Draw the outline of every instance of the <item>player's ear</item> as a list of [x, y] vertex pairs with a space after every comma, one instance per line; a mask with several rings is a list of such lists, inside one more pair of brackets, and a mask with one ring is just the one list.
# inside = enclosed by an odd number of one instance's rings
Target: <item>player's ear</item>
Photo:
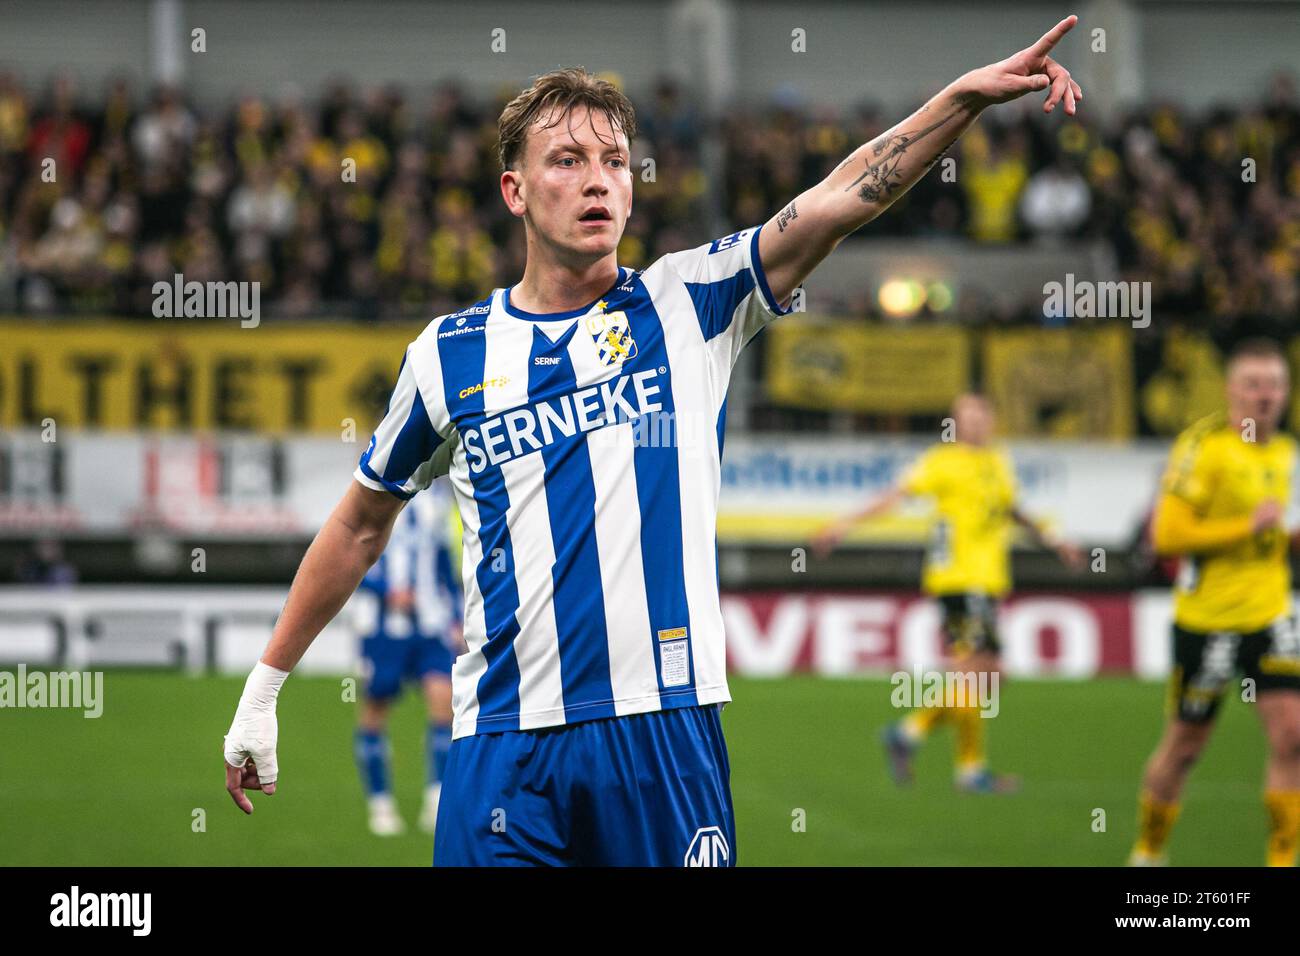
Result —
[[526, 204], [524, 198], [524, 188], [523, 177], [515, 170], [506, 170], [501, 175], [500, 186], [504, 202], [513, 216], [522, 217], [526, 211]]

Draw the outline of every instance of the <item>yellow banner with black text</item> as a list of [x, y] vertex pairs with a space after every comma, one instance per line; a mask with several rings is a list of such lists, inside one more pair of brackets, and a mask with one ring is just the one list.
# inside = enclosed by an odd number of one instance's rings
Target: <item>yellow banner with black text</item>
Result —
[[[359, 431], [369, 431], [382, 413], [407, 344], [421, 331], [420, 322], [370, 326], [300, 323], [244, 329], [196, 322], [154, 323], [79, 320], [50, 323], [0, 319], [0, 428], [39, 427], [48, 420], [70, 428], [191, 430], [228, 429], [267, 432], [331, 432], [352, 425]], [[766, 385], [772, 400], [794, 407], [881, 413], [936, 414], [947, 410], [954, 396], [974, 386], [972, 353], [979, 348], [984, 389], [995, 399], [1004, 435], [1121, 438], [1133, 435], [1135, 409], [1132, 352], [1128, 329], [971, 331], [953, 326], [895, 327], [800, 318], [773, 324], [767, 331]]]
[[336, 432], [349, 426], [367, 434], [382, 414], [407, 345], [420, 332], [422, 324], [406, 323], [366, 327], [312, 323], [242, 329], [197, 323], [151, 323], [77, 320], [49, 323], [9, 320], [0, 323], [0, 427], [39, 427], [49, 419], [61, 427], [116, 429], [227, 429], [266, 432]]

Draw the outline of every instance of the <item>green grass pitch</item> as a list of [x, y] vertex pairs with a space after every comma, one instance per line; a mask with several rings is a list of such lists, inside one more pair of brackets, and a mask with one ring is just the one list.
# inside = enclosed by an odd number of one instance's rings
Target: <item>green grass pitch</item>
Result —
[[[917, 759], [917, 785], [901, 792], [889, 780], [876, 733], [893, 716], [887, 680], [799, 678], [771, 680], [732, 679], [733, 699], [723, 716], [732, 762], [739, 864], [746, 865], [1115, 865], [1123, 862], [1134, 833], [1135, 797], [1141, 768], [1160, 728], [1162, 687], [1123, 678], [1084, 682], [1016, 681], [1003, 684], [1000, 716], [987, 722], [992, 764], [1024, 777], [1023, 792], [1008, 796], [958, 795], [951, 789], [951, 731], [938, 730]], [[241, 689], [243, 679], [109, 671], [105, 676], [103, 717], [86, 720], [78, 710], [0, 710], [0, 863], [8, 865], [429, 865], [432, 839], [414, 828], [423, 777], [423, 707], [410, 693], [392, 715], [396, 797], [412, 829], [408, 836], [380, 840], [368, 834], [351, 744], [356, 705], [343, 702], [339, 679], [293, 677], [283, 691], [279, 710], [281, 789], [272, 799], [253, 793], [257, 813], [246, 819], [225, 794], [219, 747]], [[1193, 774], [1170, 848], [1176, 865], [1256, 865], [1262, 862], [1266, 820], [1260, 797], [1265, 743], [1250, 704], [1228, 701], [1208, 753]], [[1105, 832], [1093, 832], [1096, 809], [1105, 811]], [[206, 829], [195, 833], [199, 809]]]

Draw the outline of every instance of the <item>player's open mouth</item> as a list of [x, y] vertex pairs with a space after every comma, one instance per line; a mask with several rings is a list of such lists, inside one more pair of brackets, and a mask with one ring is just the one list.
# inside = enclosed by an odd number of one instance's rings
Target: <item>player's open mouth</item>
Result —
[[605, 207], [594, 207], [588, 210], [580, 217], [579, 221], [585, 224], [596, 225], [606, 224], [612, 222], [612, 218], [608, 211]]

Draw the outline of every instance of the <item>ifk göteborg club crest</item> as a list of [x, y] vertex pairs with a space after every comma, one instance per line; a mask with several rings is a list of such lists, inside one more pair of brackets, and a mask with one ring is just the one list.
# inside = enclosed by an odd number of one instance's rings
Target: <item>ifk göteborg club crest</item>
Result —
[[607, 366], [620, 365], [637, 354], [637, 346], [632, 336], [628, 319], [625, 312], [619, 311], [605, 314], [603, 301], [599, 306], [602, 311], [587, 318], [587, 328], [597, 347], [600, 360]]

